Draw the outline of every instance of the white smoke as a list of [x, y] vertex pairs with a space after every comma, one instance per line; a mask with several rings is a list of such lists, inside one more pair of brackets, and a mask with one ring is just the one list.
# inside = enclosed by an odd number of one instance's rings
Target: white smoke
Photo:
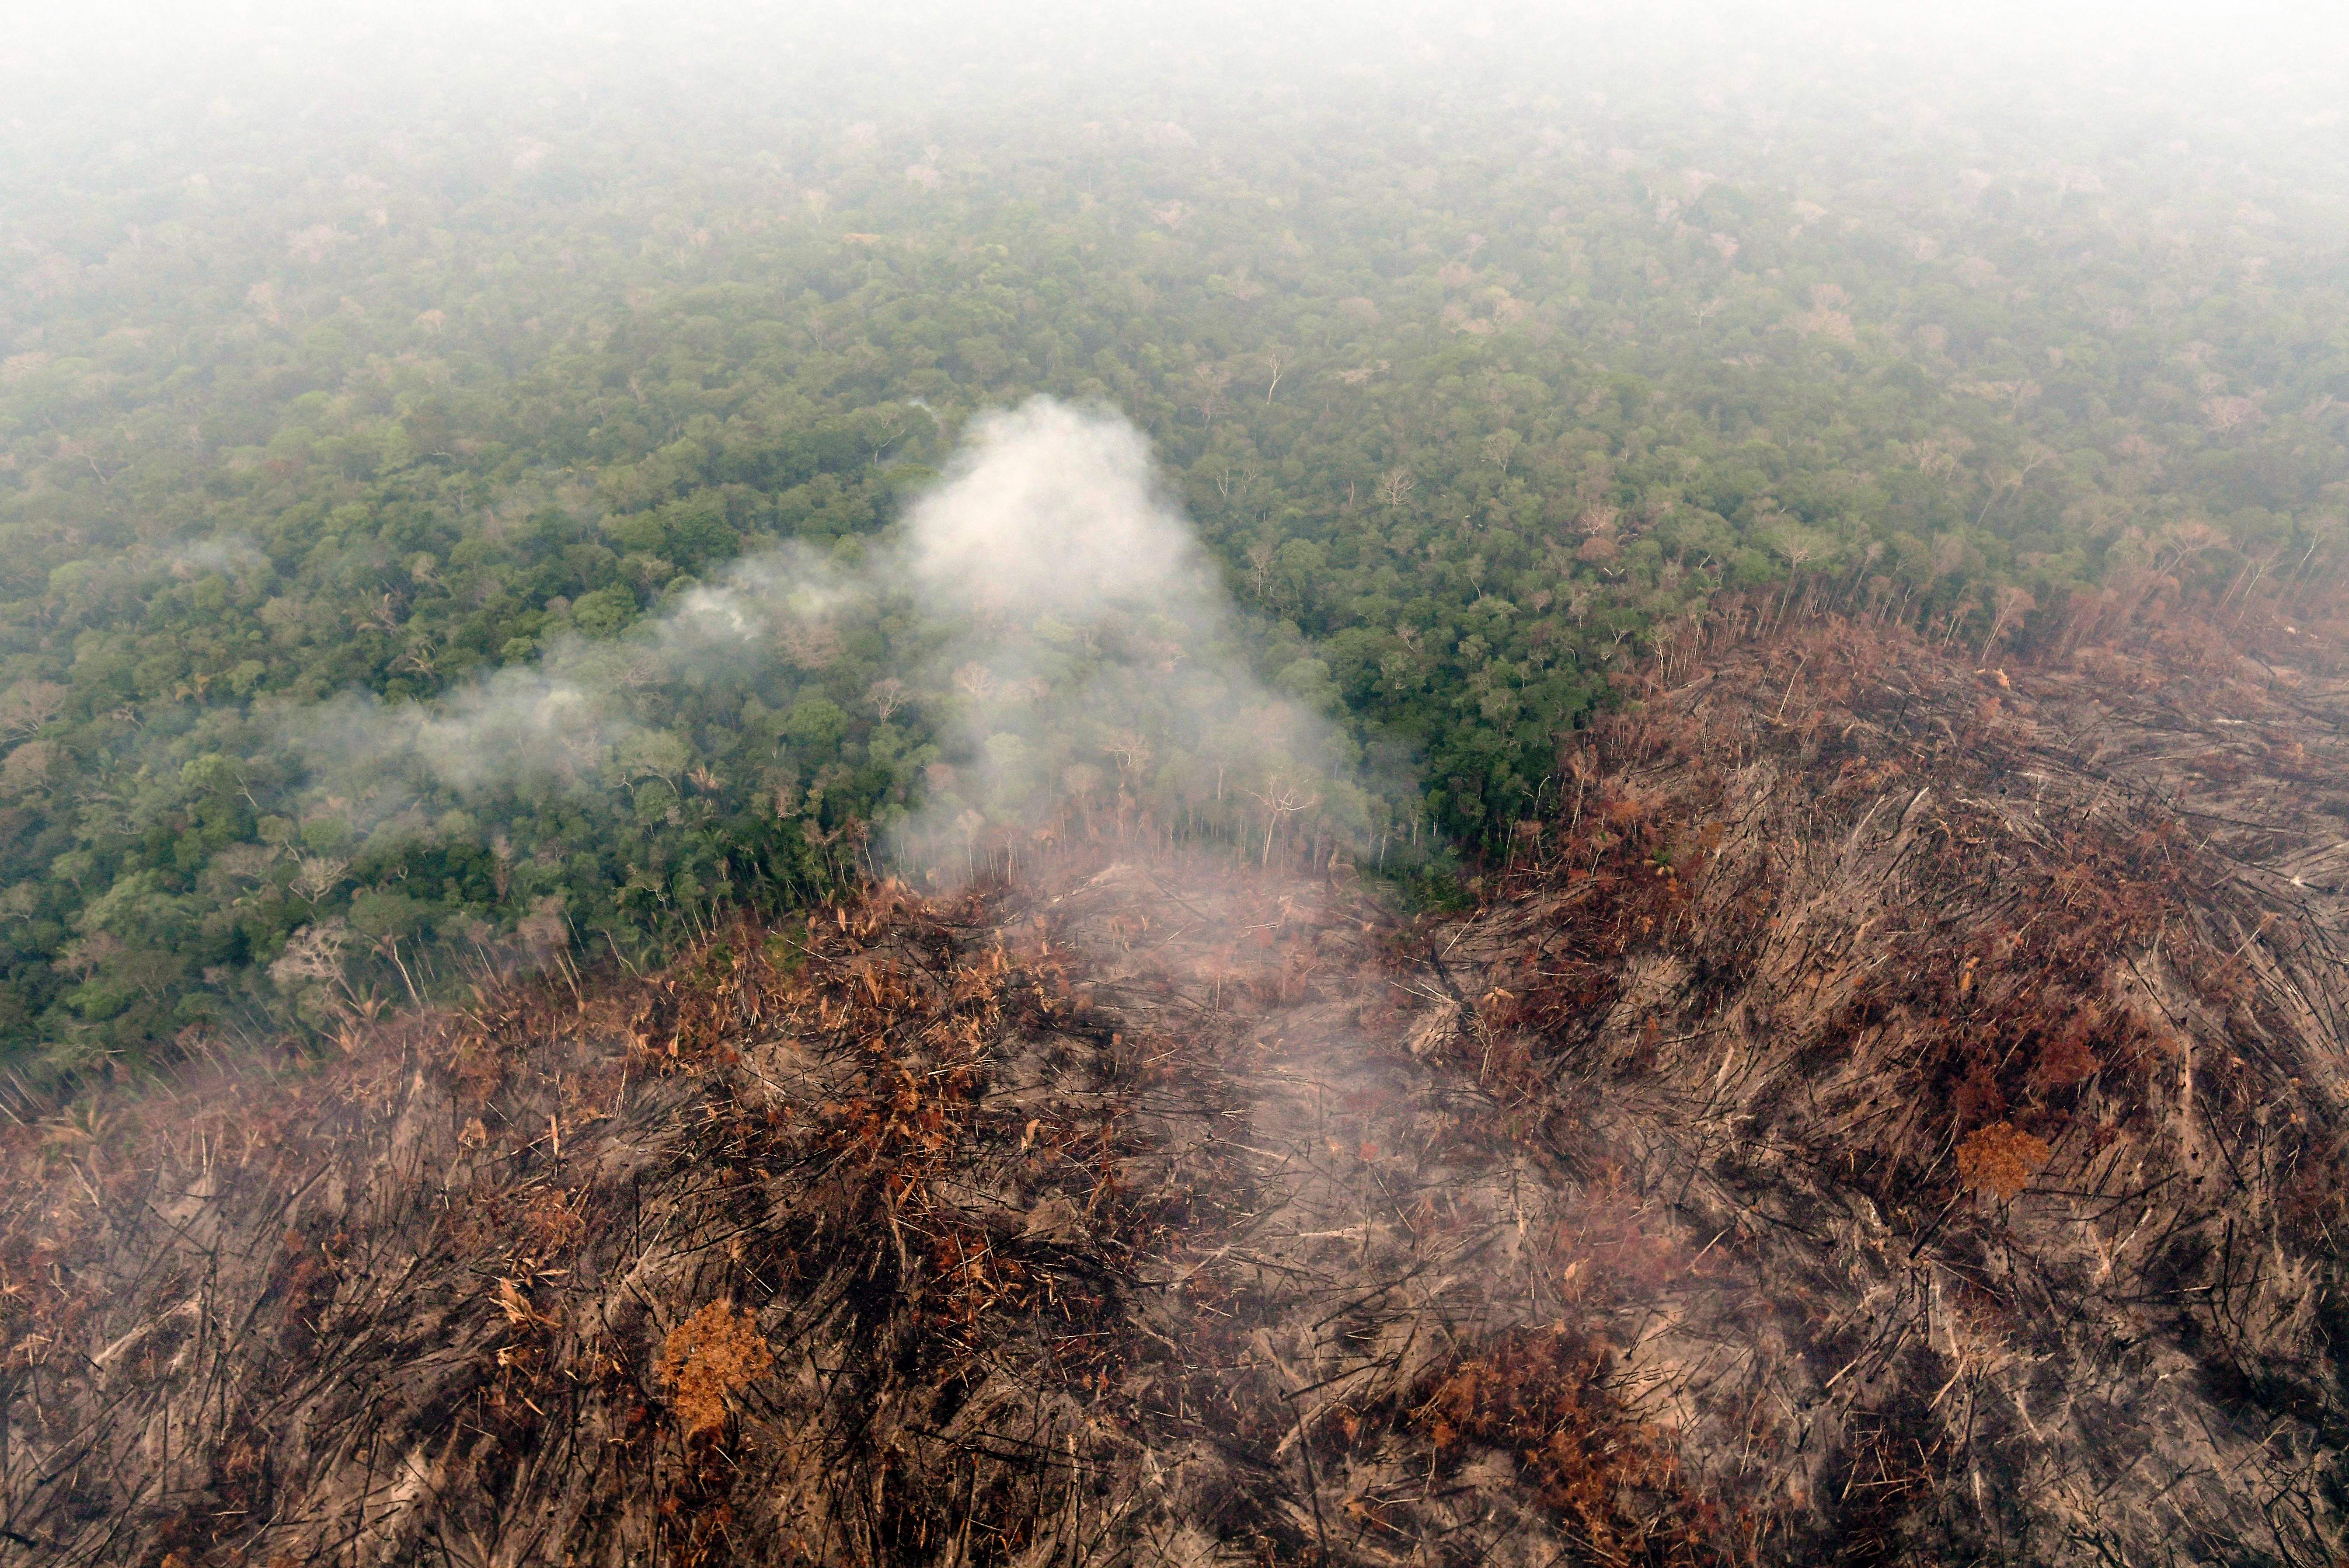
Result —
[[1062, 823], [1096, 835], [1187, 830], [1238, 841], [1258, 821], [1268, 830], [1261, 854], [1289, 830], [1328, 824], [1359, 829], [1364, 809], [1345, 744], [1323, 718], [1259, 683], [1237, 646], [1226, 593], [1190, 525], [1161, 489], [1143, 438], [1125, 421], [1040, 399], [978, 423], [949, 477], [907, 519], [905, 565], [927, 613], [947, 633], [940, 663], [956, 716], [947, 733], [957, 760], [936, 780], [926, 810], [905, 831], [909, 842], [935, 844], [944, 833], [1035, 834]]
[[1139, 431], [1115, 415], [1082, 412], [1040, 397], [1016, 411], [985, 416], [976, 422], [947, 481], [916, 505], [908, 520], [907, 561], [930, 603], [950, 614], [997, 606], [1006, 613], [1095, 618], [1156, 604], [1199, 620], [1219, 616], [1224, 595], [1189, 524], [1160, 490], [1147, 445]]
[[1159, 480], [1144, 438], [1121, 418], [1043, 398], [976, 420], [951, 469], [858, 568], [844, 569], [796, 546], [758, 554], [616, 641], [564, 640], [530, 666], [510, 666], [425, 704], [350, 696], [290, 716], [286, 727], [320, 788], [377, 821], [417, 822], [423, 795], [615, 789], [643, 775], [680, 776], [700, 760], [662, 718], [667, 689], [829, 660], [845, 632], [898, 616], [901, 662], [884, 676], [927, 719], [941, 758], [926, 769], [921, 807], [895, 828], [898, 851], [926, 865], [969, 864], [976, 845], [1019, 847], [1073, 831], [1096, 837], [1180, 832], [1217, 839], [1262, 860], [1284, 845], [1335, 845], [1361, 832], [1367, 808], [1348, 741], [1320, 715], [1268, 688], [1249, 668], [1218, 572]]

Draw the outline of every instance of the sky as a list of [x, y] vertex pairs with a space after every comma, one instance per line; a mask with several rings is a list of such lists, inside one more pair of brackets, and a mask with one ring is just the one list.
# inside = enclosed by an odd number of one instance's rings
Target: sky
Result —
[[2349, 45], [2349, 8], [2317, 3], [2229, 5], [1969, 0], [1937, 6], [1856, 0], [1654, 0], [1648, 4], [1377, 1], [1267, 6], [1228, 0], [1102, 5], [1066, 0], [1002, 0], [996, 4], [756, 4], [737, 0], [357, 1], [295, 5], [278, 0], [98, 0], [98, 4], [26, 8], [0, 46], [0, 69], [21, 130], [53, 123], [92, 129], [242, 102], [286, 115], [460, 108], [504, 112], [597, 93], [691, 87], [718, 91], [786, 88], [870, 111], [1068, 87], [1203, 93], [1276, 82], [1305, 94], [1341, 94], [1361, 83], [1485, 83], [1503, 91], [1659, 97], [1727, 90], [1795, 102], [1819, 92], [2074, 95], [2090, 111], [2174, 97], [2200, 112], [2260, 121], [2323, 111], [2335, 98]]

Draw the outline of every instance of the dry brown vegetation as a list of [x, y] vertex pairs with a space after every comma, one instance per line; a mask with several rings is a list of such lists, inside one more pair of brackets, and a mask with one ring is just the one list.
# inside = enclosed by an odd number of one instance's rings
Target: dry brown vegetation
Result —
[[722, 1433], [729, 1420], [728, 1398], [745, 1392], [773, 1367], [774, 1358], [752, 1315], [737, 1312], [729, 1303], [712, 1301], [670, 1331], [655, 1363], [657, 1375], [673, 1390], [672, 1406], [684, 1434], [690, 1439]]
[[2341, 878], [2349, 806], [2324, 648], [2307, 625], [2227, 627], [2116, 600], [2046, 621], [2032, 660], [1984, 672], [1904, 634], [1761, 601], [1726, 603], [1562, 761], [1556, 810], [1522, 831], [1472, 916], [1405, 922], [1348, 884], [1175, 861], [1046, 863], [1028, 884], [931, 901], [890, 885], [786, 927], [734, 927], [657, 975], [514, 984], [464, 1011], [354, 1030], [337, 1061], [90, 1101], [4, 1136], [10, 1203], [0, 1228], [6, 1538], [26, 1560], [67, 1563], [1408, 1563], [2338, 1561], [2344, 1496]]

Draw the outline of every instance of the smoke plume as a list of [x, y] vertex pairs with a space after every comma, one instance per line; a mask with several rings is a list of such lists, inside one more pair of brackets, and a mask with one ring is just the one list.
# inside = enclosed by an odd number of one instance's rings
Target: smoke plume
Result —
[[868, 709], [918, 715], [931, 739], [913, 806], [888, 827], [885, 853], [939, 875], [1077, 833], [1098, 840], [1153, 835], [1218, 841], [1261, 862], [1278, 853], [1330, 853], [1361, 832], [1369, 812], [1350, 742], [1314, 708], [1264, 684], [1249, 667], [1226, 592], [1194, 530], [1161, 485], [1143, 437], [1116, 415], [1040, 399], [976, 420], [949, 471], [856, 566], [793, 545], [751, 556], [615, 640], [563, 639], [532, 665], [509, 666], [424, 704], [352, 696], [290, 716], [285, 725], [321, 798], [332, 798], [381, 835], [425, 832], [434, 805], [478, 805], [497, 795], [606, 791], [688, 776], [706, 763], [676, 712], [685, 693], [789, 690], [793, 673], [823, 671], [851, 647], [888, 648]]

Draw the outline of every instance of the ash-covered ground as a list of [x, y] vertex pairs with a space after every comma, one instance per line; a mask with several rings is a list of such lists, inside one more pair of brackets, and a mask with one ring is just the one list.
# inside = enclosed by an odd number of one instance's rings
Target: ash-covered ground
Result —
[[9, 1133], [0, 1311], [5, 1332], [5, 1553], [55, 1563], [864, 1564], [2340, 1562], [2344, 1511], [2343, 883], [2349, 808], [2338, 684], [2279, 626], [2248, 655], [2205, 626], [2106, 646], [2085, 620], [2023, 665], [1982, 671], [1911, 636], [1734, 603], [1664, 657], [1627, 710], [1578, 740], [1470, 915], [1403, 919], [1341, 867], [1308, 874], [1128, 844], [1074, 844], [1012, 885], [931, 899], [892, 885], [802, 922], [736, 927], [656, 977], [557, 975], [364, 1034], [330, 1064], [118, 1097]]

